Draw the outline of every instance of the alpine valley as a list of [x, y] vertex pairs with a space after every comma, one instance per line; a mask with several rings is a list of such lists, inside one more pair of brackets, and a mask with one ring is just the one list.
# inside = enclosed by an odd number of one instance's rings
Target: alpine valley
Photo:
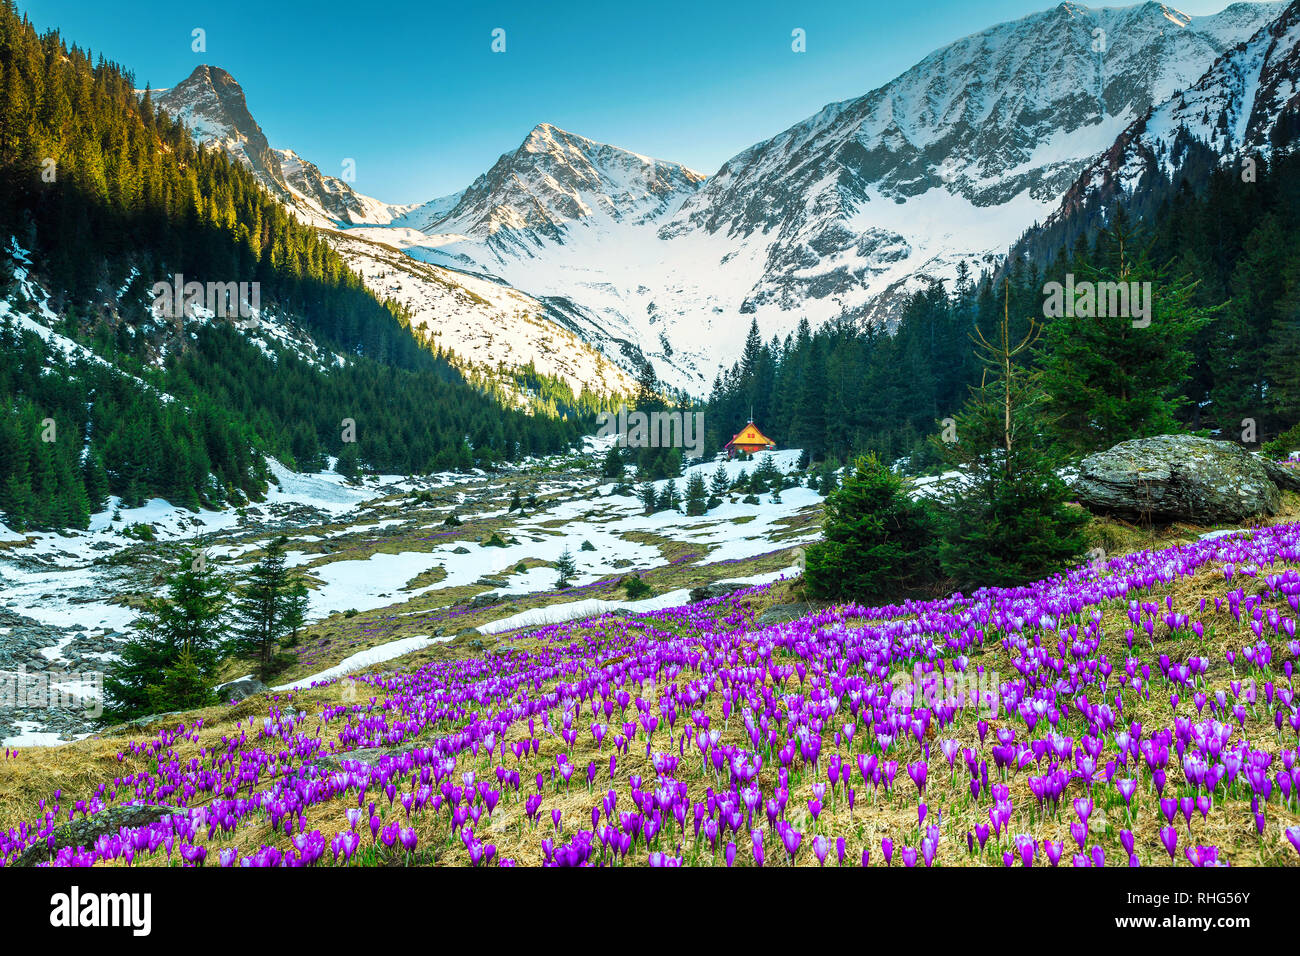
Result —
[[[553, 5], [511, 0], [492, 5], [533, 58], [491, 59], [479, 5], [432, 0], [370, 4], [210, 4], [211, 48], [174, 28], [189, 6], [134, 0], [129, 22], [89, 0], [57, 0], [66, 24], [35, 25], [54, 0], [0, 0], [0, 879], [7, 933], [124, 917], [194, 945], [192, 866], [221, 866], [256, 896], [254, 868], [273, 867], [276, 929], [307, 924], [325, 899], [381, 900], [377, 918], [329, 918], [331, 944], [391, 945], [384, 917], [431, 908], [408, 866], [624, 866], [795, 867], [874, 867], [896, 890], [858, 921], [919, 925], [953, 896], [896, 893], [901, 868], [988, 866], [1005, 902], [1082, 940], [1131, 920], [1158, 895], [1041, 893], [1063, 866], [1300, 867], [1300, 1], [1236, 3], [1201, 17], [1155, 2], [1099, 9], [1068, 2], [958, 39], [929, 5], [823, 0], [850, 56], [865, 62], [910, 34], [946, 44], [874, 90], [770, 28], [785, 4]], [[1293, 883], [1267, 877], [1250, 906], [1240, 877], [1178, 926], [1291, 927]], [[721, 142], [779, 102], [754, 94], [722, 118], [717, 98], [779, 88], [797, 103], [757, 144]], [[644, 155], [660, 116], [717, 170]], [[98, 875], [54, 897], [25, 867], [98, 867]], [[610, 118], [647, 139], [611, 145], [569, 129]], [[555, 57], [582, 17], [607, 45]], [[733, 70], [699, 71], [697, 40]], [[163, 66], [173, 87], [153, 89], [135, 70]], [[387, 172], [359, 182], [351, 152]], [[967, 25], [976, 3], [946, 4]]]
[[[805, 120], [739, 152], [710, 174], [593, 141], [543, 122], [462, 191], [410, 208], [370, 200], [290, 151], [270, 147], [232, 76], [204, 65], [156, 101], [191, 126], [198, 141], [248, 163], [264, 186], [304, 221], [342, 234], [331, 240], [375, 289], [398, 297], [452, 349], [499, 341], [509, 317], [532, 316], [507, 336], [509, 362], [549, 353], [540, 341], [564, 328], [634, 374], [641, 356], [651, 361], [662, 383], [693, 395], [706, 395], [717, 373], [736, 359], [752, 316], [765, 336], [785, 337], [805, 317], [815, 326], [843, 319], [891, 324], [907, 296], [931, 278], [953, 281], [963, 261], [973, 274], [1000, 266], [1014, 241], [1054, 213], [1078, 177], [1158, 109], [1218, 119], [1218, 105], [1201, 99], [1250, 97], [1257, 89], [1239, 74], [1226, 75], [1222, 57], [1242, 44], [1266, 44], [1284, 3], [1235, 3], [1214, 16], [1193, 17], [1158, 2], [1138, 6], [1094, 9], [1070, 2], [951, 42], [877, 90], [823, 107]], [[465, 306], [466, 292], [483, 295], [485, 280], [510, 288], [477, 309]], [[1273, 65], [1272, 91], [1287, 88], [1296, 66], [1282, 59]], [[422, 271], [382, 264], [393, 248], [432, 268]], [[1249, 122], [1253, 99], [1232, 129]], [[1195, 107], [1181, 93], [1196, 87]]]

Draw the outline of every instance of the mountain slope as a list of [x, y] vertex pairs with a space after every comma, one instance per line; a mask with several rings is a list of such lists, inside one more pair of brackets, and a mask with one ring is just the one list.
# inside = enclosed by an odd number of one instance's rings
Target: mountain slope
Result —
[[1248, 176], [1248, 159], [1254, 162], [1271, 158], [1279, 150], [1289, 150], [1300, 137], [1300, 2], [1293, 2], [1280, 16], [1222, 57], [1193, 85], [1155, 106], [1128, 128], [1077, 179], [1042, 226], [1018, 242], [1016, 253], [1048, 254], [1098, 224], [1114, 202], [1122, 200], [1140, 209], [1150, 208], [1182, 178], [1199, 179], [1210, 165], [1237, 166]]
[[397, 301], [409, 312], [412, 328], [428, 333], [435, 347], [454, 353], [453, 363], [472, 370], [521, 369], [530, 365], [543, 375], [565, 381], [576, 395], [585, 387], [596, 394], [634, 393], [636, 381], [568, 326], [567, 316], [556, 308], [498, 282], [418, 261], [389, 245], [366, 237], [375, 233], [387, 239], [393, 230], [357, 230], [329, 234], [329, 241], [378, 297]]
[[322, 174], [319, 169], [290, 150], [274, 149], [249, 111], [243, 89], [229, 73], [219, 67], [200, 65], [179, 85], [156, 93], [155, 104], [187, 125], [202, 146], [219, 149], [251, 168], [265, 188], [305, 222], [314, 225], [383, 224], [411, 210], [409, 206], [392, 206], [357, 193], [343, 180]]
[[[832, 104], [798, 125], [733, 157], [698, 189], [669, 190], [658, 204], [645, 200], [623, 216], [593, 207], [568, 169], [535, 173], [535, 155], [527, 147], [506, 156], [441, 215], [407, 221], [430, 235], [426, 242], [398, 241], [422, 259], [493, 273], [532, 295], [564, 297], [597, 316], [615, 336], [636, 342], [670, 383], [698, 393], [707, 389], [718, 367], [734, 358], [752, 314], [765, 335], [790, 331], [803, 316], [817, 324], [843, 317], [889, 322], [902, 295], [924, 275], [952, 278], [960, 262], [991, 262], [1028, 226], [1049, 214], [1082, 169], [1152, 105], [1195, 82], [1219, 56], [1280, 13], [1281, 4], [1236, 4], [1213, 16], [1194, 18], [1158, 3], [1095, 10], [1069, 3], [959, 40], [939, 50], [888, 84], [857, 99]], [[564, 154], [571, 135], [540, 126], [541, 155]]]

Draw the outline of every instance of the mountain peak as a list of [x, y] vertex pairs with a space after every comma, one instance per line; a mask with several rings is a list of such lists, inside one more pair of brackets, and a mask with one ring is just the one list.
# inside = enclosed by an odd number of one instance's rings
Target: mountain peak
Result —
[[488, 238], [504, 230], [532, 233], [534, 239], [542, 237], [560, 241], [569, 223], [580, 221], [638, 219], [662, 213], [666, 208], [693, 192], [706, 177], [680, 164], [659, 160], [581, 136], [544, 121], [534, 126], [517, 149], [500, 157], [495, 165], [459, 195], [450, 210], [438, 200], [440, 216], [427, 216], [424, 232], [451, 232]]
[[279, 162], [263, 131], [249, 111], [244, 92], [233, 76], [222, 68], [208, 64], [201, 64], [180, 84], [159, 94], [155, 103], [168, 113], [177, 117], [191, 129], [200, 142], [218, 146], [247, 164], [258, 174], [264, 185], [280, 198], [286, 198], [287, 192]]
[[322, 225], [390, 222], [394, 216], [410, 207], [393, 207], [357, 193], [344, 181], [321, 173], [320, 169], [291, 150], [275, 150], [250, 112], [243, 89], [231, 73], [217, 66], [201, 63], [181, 84], [158, 93], [155, 103], [166, 112], [181, 119], [203, 146], [219, 149], [253, 169], [265, 189], [308, 221]]

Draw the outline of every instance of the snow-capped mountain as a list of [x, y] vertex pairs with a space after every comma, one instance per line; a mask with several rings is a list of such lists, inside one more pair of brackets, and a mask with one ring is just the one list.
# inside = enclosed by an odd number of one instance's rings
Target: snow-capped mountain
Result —
[[747, 312], [771, 303], [784, 310], [798, 309], [808, 300], [838, 299], [838, 311], [877, 318], [887, 308], [890, 292], [919, 270], [949, 275], [958, 258], [976, 259], [1001, 246], [994, 235], [1005, 225], [1020, 228], [1051, 207], [1089, 161], [1113, 142], [1117, 133], [1159, 101], [1196, 81], [1221, 53], [1278, 14], [1281, 5], [1239, 3], [1212, 17], [1194, 18], [1158, 3], [1097, 10], [1068, 3], [970, 36], [937, 51], [883, 87], [857, 99], [830, 105], [810, 119], [730, 160], [660, 233], [668, 238], [692, 228], [746, 239], [762, 235], [763, 275], [743, 304]]
[[422, 206], [396, 224], [409, 225], [427, 232], [478, 240], [504, 257], [533, 255], [548, 242], [563, 243], [571, 223], [590, 222], [643, 224], [663, 215], [702, 184], [706, 176], [679, 164], [658, 160], [582, 137], [544, 122], [535, 127], [516, 150], [506, 154], [462, 192]]
[[1268, 159], [1276, 149], [1291, 149], [1300, 137], [1300, 0], [1296, 0], [1275, 20], [1259, 29], [1251, 38], [1228, 51], [1196, 83], [1166, 99], [1132, 124], [1105, 153], [1092, 163], [1065, 194], [1058, 209], [1044, 223], [1045, 230], [1060, 226], [1086, 209], [1095, 217], [1122, 193], [1129, 196], [1144, 183], [1177, 178], [1193, 142], [1201, 145], [1221, 163], [1238, 165], [1246, 172], [1247, 160]]
[[[507, 284], [618, 363], [638, 353], [650, 359], [666, 384], [697, 394], [707, 391], [718, 369], [733, 362], [752, 316], [765, 338], [787, 333], [804, 317], [816, 324], [843, 318], [887, 323], [904, 295], [930, 277], [952, 279], [962, 261], [974, 272], [999, 259], [1017, 238], [1052, 214], [1083, 172], [1152, 109], [1201, 83], [1229, 98], [1245, 98], [1249, 79], [1202, 79], [1207, 70], [1282, 14], [1283, 3], [1237, 3], [1212, 16], [1193, 17], [1158, 2], [1093, 10], [1071, 2], [958, 39], [875, 91], [827, 107], [778, 135], [736, 154], [713, 177], [542, 124], [462, 191], [415, 207], [397, 208], [363, 197], [289, 152], [271, 149], [229, 74], [205, 67], [159, 101], [194, 125], [198, 135], [247, 161], [292, 209], [320, 211], [321, 225], [347, 228], [429, 265]], [[465, 341], [487, 341], [501, 316], [527, 313], [513, 307], [458, 314], [458, 321], [481, 324]], [[1290, 88], [1278, 79], [1262, 94], [1286, 102]], [[413, 298], [431, 308], [442, 296], [436, 284]], [[1184, 116], [1217, 111], [1199, 99], [1184, 103]], [[1251, 121], [1246, 117], [1230, 133], [1250, 137]]]
[[[533, 298], [499, 281], [420, 262], [389, 245], [366, 237], [375, 234], [390, 239], [395, 229], [357, 229], [325, 233], [334, 247], [380, 299], [393, 299], [409, 309], [413, 328], [429, 333], [438, 347], [455, 354], [456, 363], [480, 371], [534, 367], [539, 373], [565, 380], [577, 395], [584, 387], [599, 394], [633, 393], [637, 385], [633, 377], [616, 365], [572, 327], [570, 316], [553, 305]], [[594, 338], [595, 329], [584, 330]]]
[[197, 141], [207, 147], [220, 149], [252, 168], [266, 189], [304, 221], [316, 225], [384, 224], [410, 211], [412, 206], [392, 206], [355, 192], [344, 180], [323, 174], [318, 167], [286, 149], [274, 149], [249, 111], [243, 89], [227, 71], [214, 66], [200, 65], [178, 86], [157, 92], [154, 102], [166, 112], [181, 119], [193, 132]]
[[[584, 386], [607, 393], [632, 391], [635, 382], [617, 362], [627, 362], [615, 349], [613, 361], [587, 342], [588, 338], [610, 345], [606, 328], [571, 305], [542, 302], [489, 278], [456, 272], [403, 256], [389, 244], [406, 229], [384, 229], [377, 242], [368, 239], [364, 230], [343, 235], [337, 231], [349, 227], [397, 226], [409, 218], [426, 223], [460, 208], [459, 215], [472, 216], [475, 209], [486, 210], [486, 218], [519, 221], [506, 209], [510, 200], [526, 205], [518, 184], [500, 185], [500, 200], [487, 186], [474, 192], [474, 203], [457, 204], [470, 190], [424, 205], [391, 205], [355, 192], [344, 180], [323, 174], [318, 167], [290, 149], [275, 149], [249, 111], [243, 90], [231, 75], [218, 67], [200, 66], [179, 86], [158, 93], [156, 104], [185, 122], [202, 145], [222, 150], [253, 169], [266, 189], [302, 220], [325, 230], [338, 250], [379, 298], [393, 298], [411, 310], [414, 327], [430, 333], [441, 348], [454, 352], [463, 365], [485, 371], [532, 366], [542, 373], [564, 379], [578, 392]], [[550, 167], [558, 177], [590, 187], [571, 196], [562, 195], [555, 176], [535, 182], [535, 216], [542, 217], [542, 201], [550, 202], [552, 230], [560, 229], [564, 213], [579, 213], [587, 201], [600, 206], [596, 184], [579, 176], [566, 176], [556, 163]], [[565, 158], [571, 169], [590, 176], [594, 166], [571, 153]], [[631, 193], [613, 198], [621, 210], [637, 204]], [[608, 176], [619, 167], [610, 161]]]
[[[718, 367], [733, 361], [752, 314], [765, 337], [790, 331], [803, 316], [818, 324], [841, 317], [885, 321], [922, 275], [950, 279], [963, 259], [975, 270], [998, 257], [1024, 230], [1051, 213], [1083, 169], [1152, 106], [1196, 82], [1225, 51], [1248, 38], [1282, 11], [1281, 3], [1238, 3], [1213, 16], [1192, 17], [1160, 3], [1097, 10], [1068, 3], [955, 41], [874, 92], [826, 107], [803, 122], [736, 155], [699, 188], [687, 170], [664, 191], [640, 189], [628, 215], [613, 200], [592, 202], [565, 156], [590, 156], [585, 140], [543, 125], [460, 196], [438, 201], [439, 214], [412, 215], [401, 222], [426, 232], [428, 240], [397, 239], [395, 243], [424, 260], [489, 272], [540, 298], [562, 298], [592, 317], [612, 337], [633, 342], [654, 361], [665, 381], [697, 393], [707, 390]], [[597, 198], [615, 195], [603, 181]]]

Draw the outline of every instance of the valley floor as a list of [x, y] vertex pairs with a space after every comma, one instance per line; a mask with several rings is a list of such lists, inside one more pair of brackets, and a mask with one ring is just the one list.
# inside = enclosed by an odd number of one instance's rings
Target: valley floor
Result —
[[[0, 760], [0, 858], [8, 865], [44, 861], [117, 865], [491, 864], [880, 865], [1300, 865], [1300, 707], [1294, 687], [1300, 590], [1300, 525], [1292, 521], [1190, 537], [1173, 528], [1168, 546], [1125, 547], [1111, 528], [1117, 555], [1028, 587], [877, 608], [801, 606], [797, 580], [762, 584], [702, 603], [571, 620], [563, 606], [603, 595], [605, 577], [648, 560], [641, 547], [658, 548], [658, 566], [646, 575], [662, 593], [737, 569], [750, 576], [780, 572], [810, 530], [799, 522], [815, 503], [785, 492], [786, 504], [731, 516], [731, 527], [766, 529], [749, 540], [712, 519], [690, 540], [681, 516], [653, 528], [625, 528], [633, 510], [560, 473], [527, 478], [555, 503], [508, 523], [495, 494], [480, 490], [478, 522], [456, 529], [465, 552], [428, 577], [414, 542], [431, 524], [349, 543], [347, 565], [400, 559], [412, 597], [399, 610], [368, 576], [319, 569], [350, 601], [391, 602], [348, 618], [318, 620], [290, 684], [301, 684], [359, 651], [426, 636], [431, 642], [385, 666], [335, 679], [50, 748], [22, 748]], [[512, 579], [549, 559], [554, 521], [573, 522], [594, 545], [576, 594], [516, 593]], [[505, 606], [451, 616], [449, 586], [556, 615], [522, 630], [432, 641], [507, 616]], [[517, 539], [525, 570], [503, 575], [516, 553], [496, 567], [475, 544], [492, 529]], [[300, 548], [305, 560], [337, 545], [322, 532]], [[375, 523], [393, 515], [381, 496], [371, 501]]]
[[[584, 454], [529, 463], [516, 470], [490, 475], [383, 476], [353, 488], [336, 475], [302, 476], [272, 464], [277, 480], [264, 502], [236, 511], [190, 513], [158, 499], [141, 508], [99, 513], [88, 531], [24, 536], [0, 529], [0, 677], [39, 673], [78, 675], [101, 670], [127, 638], [140, 601], [155, 592], [183, 546], [199, 546], [220, 569], [237, 574], [250, 568], [272, 536], [288, 535], [288, 565], [306, 571], [311, 607], [291, 667], [276, 680], [286, 688], [328, 679], [463, 635], [469, 638], [621, 608], [631, 612], [685, 604], [689, 588], [723, 578], [761, 584], [793, 569], [795, 548], [816, 537], [821, 499], [809, 489], [786, 489], [781, 503], [744, 504], [736, 494], [701, 518], [666, 511], [646, 517], [636, 498], [612, 494], [613, 484], [598, 477], [605, 443], [592, 439]], [[96, 725], [74, 709], [0, 708], [0, 747], [43, 746], [86, 736]], [[557, 590], [554, 563], [567, 547], [578, 566], [571, 587]], [[629, 573], [640, 573], [654, 594], [630, 603], [617, 583]], [[515, 492], [538, 503], [523, 514], [508, 510]], [[157, 541], [140, 543], [123, 529], [149, 527]], [[793, 468], [798, 450], [774, 454], [780, 468]], [[226, 680], [245, 676], [234, 661]], [[697, 465], [708, 477], [718, 465]], [[724, 464], [733, 477], [744, 465]], [[444, 524], [453, 513], [462, 525]]]

